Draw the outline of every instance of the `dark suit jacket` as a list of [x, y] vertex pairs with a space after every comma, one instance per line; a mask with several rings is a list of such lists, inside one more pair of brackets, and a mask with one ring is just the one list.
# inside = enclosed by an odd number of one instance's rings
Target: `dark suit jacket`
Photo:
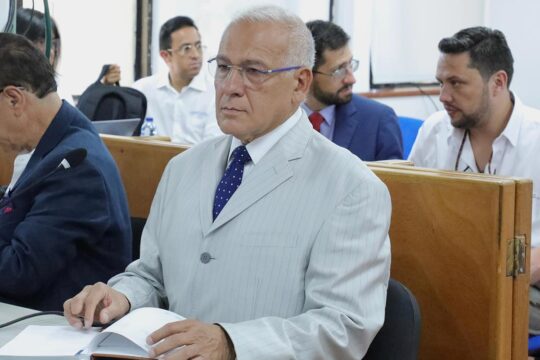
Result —
[[[21, 176], [10, 193], [0, 201], [0, 296], [2, 300], [19, 305], [42, 310], [61, 310], [64, 301], [81, 290], [85, 285], [107, 280], [124, 269], [131, 259], [131, 234], [130, 221], [125, 192], [115, 163], [88, 119], [76, 109], [65, 102], [42, 137]], [[75, 148], [86, 148], [88, 156], [78, 165], [67, 169], [58, 166], [68, 153]]]
[[345, 104], [336, 106], [335, 113], [335, 126], [333, 138], [333, 142], [348, 149], [364, 161], [370, 161], [392, 159], [403, 159], [403, 149], [401, 133], [396, 114], [390, 107], [375, 101], [354, 94], [352, 100]]

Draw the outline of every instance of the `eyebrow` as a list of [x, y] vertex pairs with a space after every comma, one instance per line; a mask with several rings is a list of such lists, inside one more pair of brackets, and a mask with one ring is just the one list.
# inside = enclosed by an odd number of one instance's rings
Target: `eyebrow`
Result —
[[[458, 81], [465, 82], [465, 79], [460, 78], [459, 76], [453, 75], [445, 79], [445, 81]], [[441, 77], [436, 76], [436, 80], [441, 83], [444, 81], [440, 78]]]
[[[202, 40], [199, 40], [193, 43], [189, 42], [187, 42], [182, 43], [177, 47], [180, 48], [187, 45], [196, 45], [202, 42], [200, 41]], [[172, 49], [172, 45], [171, 43], [171, 47]]]
[[[268, 65], [261, 61], [257, 60], [253, 60], [247, 59], [248, 60], [244, 60], [237, 66], [257, 66], [255, 65], [261, 66], [266, 68], [270, 68]], [[229, 58], [223, 55], [217, 55], [216, 58], [217, 61], [221, 61], [229, 63], [232, 63]]]
[[343, 62], [337, 66], [331, 69], [333, 70], [330, 71], [334, 71], [339, 69], [345, 66], [350, 63], [353, 59], [353, 57], [352, 55], [349, 59]]

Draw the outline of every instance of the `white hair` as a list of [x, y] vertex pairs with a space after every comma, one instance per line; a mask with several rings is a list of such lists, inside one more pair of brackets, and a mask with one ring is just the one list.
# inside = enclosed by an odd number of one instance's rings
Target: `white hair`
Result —
[[282, 25], [288, 32], [289, 38], [286, 59], [287, 65], [292, 66], [302, 65], [309, 68], [313, 68], [315, 56], [315, 47], [313, 37], [311, 33], [303, 21], [296, 15], [280, 7], [271, 5], [265, 6], [256, 6], [241, 12], [236, 15], [231, 22], [228, 27], [229, 28], [233, 25], [244, 22], [253, 23], [272, 23]]

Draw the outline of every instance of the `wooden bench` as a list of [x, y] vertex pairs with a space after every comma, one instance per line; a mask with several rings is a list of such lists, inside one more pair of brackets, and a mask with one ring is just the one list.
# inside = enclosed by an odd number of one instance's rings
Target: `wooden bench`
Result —
[[[528, 294], [531, 218], [532, 183], [528, 180], [506, 178], [379, 164], [370, 164], [371, 168], [386, 184], [391, 194], [393, 208], [390, 235], [392, 246], [392, 261], [391, 276], [405, 284], [417, 296], [422, 312], [422, 333], [419, 359], [527, 359]], [[521, 272], [514, 273], [514, 258], [519, 256], [515, 250], [520, 240], [522, 253]]]
[[[390, 233], [392, 248], [392, 261], [391, 276], [406, 285], [417, 297], [422, 313], [422, 330], [419, 359], [432, 359], [465, 360], [470, 359], [521, 360], [527, 358], [527, 326], [532, 184], [527, 180], [414, 168], [406, 163], [369, 163], [370, 167], [387, 186], [392, 197], [393, 212]], [[152, 198], [166, 164], [174, 156], [187, 148], [168, 143], [109, 136], [102, 136], [118, 165], [127, 191], [131, 216], [147, 218]]]
[[7, 152], [0, 149], [0, 185], [6, 185], [10, 183], [13, 170], [13, 162], [15, 157], [15, 153], [11, 152]]
[[131, 217], [147, 218], [153, 197], [164, 169], [171, 158], [188, 149], [188, 147], [174, 144], [166, 141], [147, 140], [109, 135], [101, 135], [102, 139], [108, 148], [116, 162], [118, 167], [126, 190]]
[[[420, 303], [423, 319], [420, 359], [526, 359], [527, 343], [528, 263], [522, 264], [523, 273], [513, 275], [513, 267], [507, 270], [507, 261], [513, 264], [515, 235], [523, 235], [524, 259], [528, 260], [529, 250], [532, 185], [530, 181], [516, 179], [414, 168], [408, 162], [370, 163], [371, 168], [388, 186], [393, 202], [393, 213], [390, 234], [392, 245], [392, 264], [391, 275], [411, 289]], [[164, 164], [179, 151], [163, 152], [160, 145], [143, 149], [152, 152], [144, 157], [148, 161]], [[145, 204], [130, 204], [131, 209], [139, 209], [141, 217], [148, 207], [147, 201], [129, 192], [144, 186], [148, 192], [150, 184], [127, 186], [128, 198]], [[123, 178], [135, 182], [143, 168], [149, 169], [150, 165], [139, 168], [120, 166]], [[129, 157], [125, 145], [121, 157]], [[157, 180], [159, 175], [144, 174]], [[116, 159], [119, 151], [111, 149]], [[125, 158], [117, 163], [129, 163]], [[140, 153], [135, 158], [143, 161]]]

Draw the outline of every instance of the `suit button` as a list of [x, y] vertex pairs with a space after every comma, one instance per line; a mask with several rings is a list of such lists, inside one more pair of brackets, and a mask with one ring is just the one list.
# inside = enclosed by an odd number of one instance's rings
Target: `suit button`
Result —
[[207, 252], [203, 252], [200, 257], [200, 261], [204, 264], [206, 264], [210, 262], [212, 258], [210, 254]]

